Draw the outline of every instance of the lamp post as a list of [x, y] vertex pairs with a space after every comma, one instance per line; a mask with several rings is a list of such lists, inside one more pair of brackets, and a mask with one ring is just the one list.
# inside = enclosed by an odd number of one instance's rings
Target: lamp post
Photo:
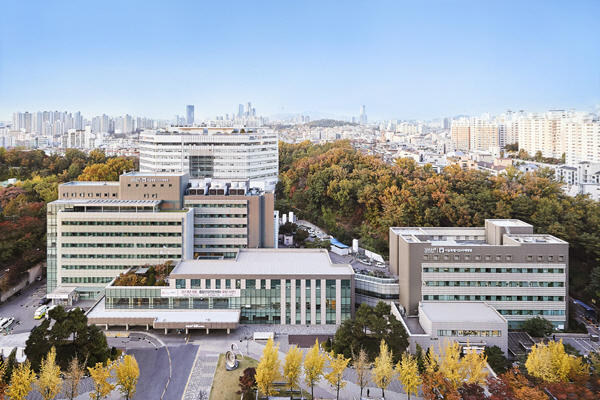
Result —
[[124, 340], [121, 342], [125, 344], [125, 354], [127, 354], [127, 345], [128, 341]]

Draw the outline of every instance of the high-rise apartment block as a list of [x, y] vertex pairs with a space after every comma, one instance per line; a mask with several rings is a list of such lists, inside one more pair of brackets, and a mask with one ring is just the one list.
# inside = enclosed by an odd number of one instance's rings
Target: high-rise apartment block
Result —
[[407, 315], [416, 315], [420, 303], [431, 302], [485, 302], [493, 307], [508, 320], [509, 328], [519, 329], [525, 320], [537, 316], [542, 316], [552, 322], [558, 329], [566, 328], [568, 320], [568, 263], [569, 243], [550, 235], [533, 233], [533, 226], [518, 220], [485, 220], [485, 227], [477, 228], [390, 228], [390, 270], [400, 277], [399, 284], [400, 303]]
[[367, 124], [368, 122], [367, 116], [365, 111], [365, 107], [363, 104], [360, 109], [360, 123], [363, 124]]
[[140, 172], [180, 172], [189, 173], [190, 178], [238, 179], [265, 180], [265, 189], [273, 190], [278, 178], [278, 138], [276, 133], [271, 130], [263, 128], [221, 127], [191, 127], [176, 126], [169, 127], [167, 132], [155, 131], [146, 131], [140, 134]]

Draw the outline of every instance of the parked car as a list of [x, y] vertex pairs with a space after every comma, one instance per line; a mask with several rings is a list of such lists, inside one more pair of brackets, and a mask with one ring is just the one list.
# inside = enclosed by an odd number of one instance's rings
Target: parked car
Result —
[[372, 262], [368, 260], [362, 259], [360, 259], [359, 262], [365, 265], [371, 266], [372, 264]]
[[49, 304], [52, 300], [45, 297], [40, 300], [39, 305], [41, 306]]
[[376, 264], [375, 265], [380, 268], [384, 268], [386, 267], [385, 263], [380, 262], [376, 262]]
[[0, 331], [3, 331], [10, 327], [14, 322], [14, 318], [12, 317], [8, 318], [4, 318], [1, 320], [0, 321]]
[[22, 290], [21, 289], [17, 291], [16, 290], [15, 296], [20, 296], [22, 294]]

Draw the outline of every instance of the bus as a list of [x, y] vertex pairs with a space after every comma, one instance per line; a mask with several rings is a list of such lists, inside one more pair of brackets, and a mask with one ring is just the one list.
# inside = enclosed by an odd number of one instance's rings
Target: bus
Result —
[[48, 307], [47, 305], [43, 305], [36, 310], [34, 315], [34, 319], [40, 319], [44, 317], [48, 309]]

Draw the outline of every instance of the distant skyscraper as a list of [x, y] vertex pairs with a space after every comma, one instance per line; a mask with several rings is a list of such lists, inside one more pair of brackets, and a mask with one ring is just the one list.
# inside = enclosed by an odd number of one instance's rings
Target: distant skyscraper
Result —
[[238, 117], [240, 118], [244, 116], [244, 106], [241, 104], [239, 104], [239, 106]]
[[187, 105], [186, 107], [187, 125], [193, 125], [194, 121], [194, 106], [192, 105]]
[[360, 116], [360, 123], [363, 124], [367, 124], [367, 116], [365, 112], [365, 107], [366, 106], [362, 105], [360, 111], [361, 111]]
[[252, 111], [251, 104], [250, 102], [247, 102], [246, 106], [246, 110], [245, 115], [247, 116], [251, 116]]

